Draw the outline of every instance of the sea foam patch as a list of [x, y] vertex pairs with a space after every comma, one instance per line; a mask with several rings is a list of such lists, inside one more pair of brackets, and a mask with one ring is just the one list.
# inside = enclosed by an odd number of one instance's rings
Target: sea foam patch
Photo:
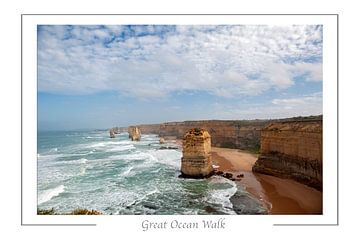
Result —
[[58, 186], [44, 191], [39, 195], [38, 200], [38, 204], [41, 204], [50, 200], [54, 197], [58, 196], [60, 193], [64, 192], [65, 188], [65, 186], [64, 185], [60, 185]]

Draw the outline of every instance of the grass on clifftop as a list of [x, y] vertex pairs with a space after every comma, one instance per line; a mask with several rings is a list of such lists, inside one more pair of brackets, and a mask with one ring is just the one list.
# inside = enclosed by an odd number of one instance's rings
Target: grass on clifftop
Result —
[[62, 214], [56, 213], [54, 208], [50, 208], [52, 209], [38, 209], [37, 211], [37, 215], [102, 215], [102, 213], [98, 211], [94, 210], [91, 210], [79, 208], [72, 211], [71, 212]]

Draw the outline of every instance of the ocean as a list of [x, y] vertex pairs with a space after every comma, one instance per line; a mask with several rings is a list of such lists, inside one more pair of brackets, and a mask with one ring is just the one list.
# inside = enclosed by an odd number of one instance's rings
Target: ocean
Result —
[[[230, 199], [235, 193], [248, 194], [234, 182], [216, 175], [206, 179], [189, 179], [179, 178], [182, 150], [174, 141], [169, 141], [164, 144], [159, 145], [159, 136], [154, 134], [142, 135], [141, 141], [131, 141], [128, 137], [128, 133], [122, 133], [111, 139], [107, 130], [91, 130], [89, 131], [38, 131], [38, 170], [37, 174], [38, 186], [38, 209], [45, 209], [54, 208], [57, 213], [67, 213], [78, 208], [93, 209], [109, 215], [119, 215], [128, 214], [133, 215], [156, 214], [168, 215], [181, 214], [236, 214]], [[241, 207], [246, 208], [249, 204], [254, 205], [246, 199]]]

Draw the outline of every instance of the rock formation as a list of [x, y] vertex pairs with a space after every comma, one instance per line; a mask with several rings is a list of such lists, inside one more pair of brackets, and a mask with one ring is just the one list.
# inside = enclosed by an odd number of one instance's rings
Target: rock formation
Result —
[[113, 129], [111, 129], [109, 130], [110, 136], [110, 138], [115, 138], [115, 133]]
[[211, 136], [206, 130], [195, 128], [186, 133], [183, 138], [183, 156], [181, 160], [181, 168], [182, 176], [187, 177], [197, 178], [201, 178], [209, 176], [213, 173], [212, 161], [210, 151], [211, 153]]
[[129, 126], [131, 127], [128, 127], [129, 139], [130, 137], [132, 141], [139, 141], [141, 137], [141, 133], [138, 127], [133, 126]]
[[[291, 121], [298, 121], [311, 119], [316, 120], [321, 119], [321, 116], [313, 116], [311, 117], [300, 117], [276, 120], [214, 120], [194, 121], [174, 122], [170, 122], [159, 124], [136, 125], [143, 134], [157, 134], [161, 137], [167, 138], [172, 136], [176, 139], [182, 139], [185, 133], [194, 128], [201, 128], [207, 131], [211, 134], [211, 140], [212, 146], [218, 147], [233, 148], [246, 150], [257, 151], [260, 149], [260, 143], [261, 129], [274, 122]], [[128, 131], [128, 127], [115, 127], [118, 133]]]
[[253, 167], [253, 171], [256, 172], [281, 177], [290, 178], [318, 189], [322, 190], [322, 120], [311, 120], [309, 121], [293, 121], [273, 123], [261, 130], [261, 154]]
[[165, 142], [164, 138], [162, 137], [160, 137], [159, 142], [160, 144], [164, 144]]

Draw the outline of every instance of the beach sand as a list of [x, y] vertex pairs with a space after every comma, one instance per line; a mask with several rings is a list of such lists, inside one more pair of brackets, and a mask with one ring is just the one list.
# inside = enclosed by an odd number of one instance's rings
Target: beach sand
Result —
[[322, 214], [322, 192], [315, 189], [299, 183], [293, 180], [280, 178], [252, 172], [252, 165], [256, 162], [258, 155], [236, 149], [232, 149], [212, 147], [212, 155], [213, 163], [218, 166], [218, 170], [225, 172], [230, 172], [237, 175], [240, 174], [245, 174], [241, 181], [236, 181], [241, 185], [250, 193], [257, 198], [269, 209], [271, 214]]

